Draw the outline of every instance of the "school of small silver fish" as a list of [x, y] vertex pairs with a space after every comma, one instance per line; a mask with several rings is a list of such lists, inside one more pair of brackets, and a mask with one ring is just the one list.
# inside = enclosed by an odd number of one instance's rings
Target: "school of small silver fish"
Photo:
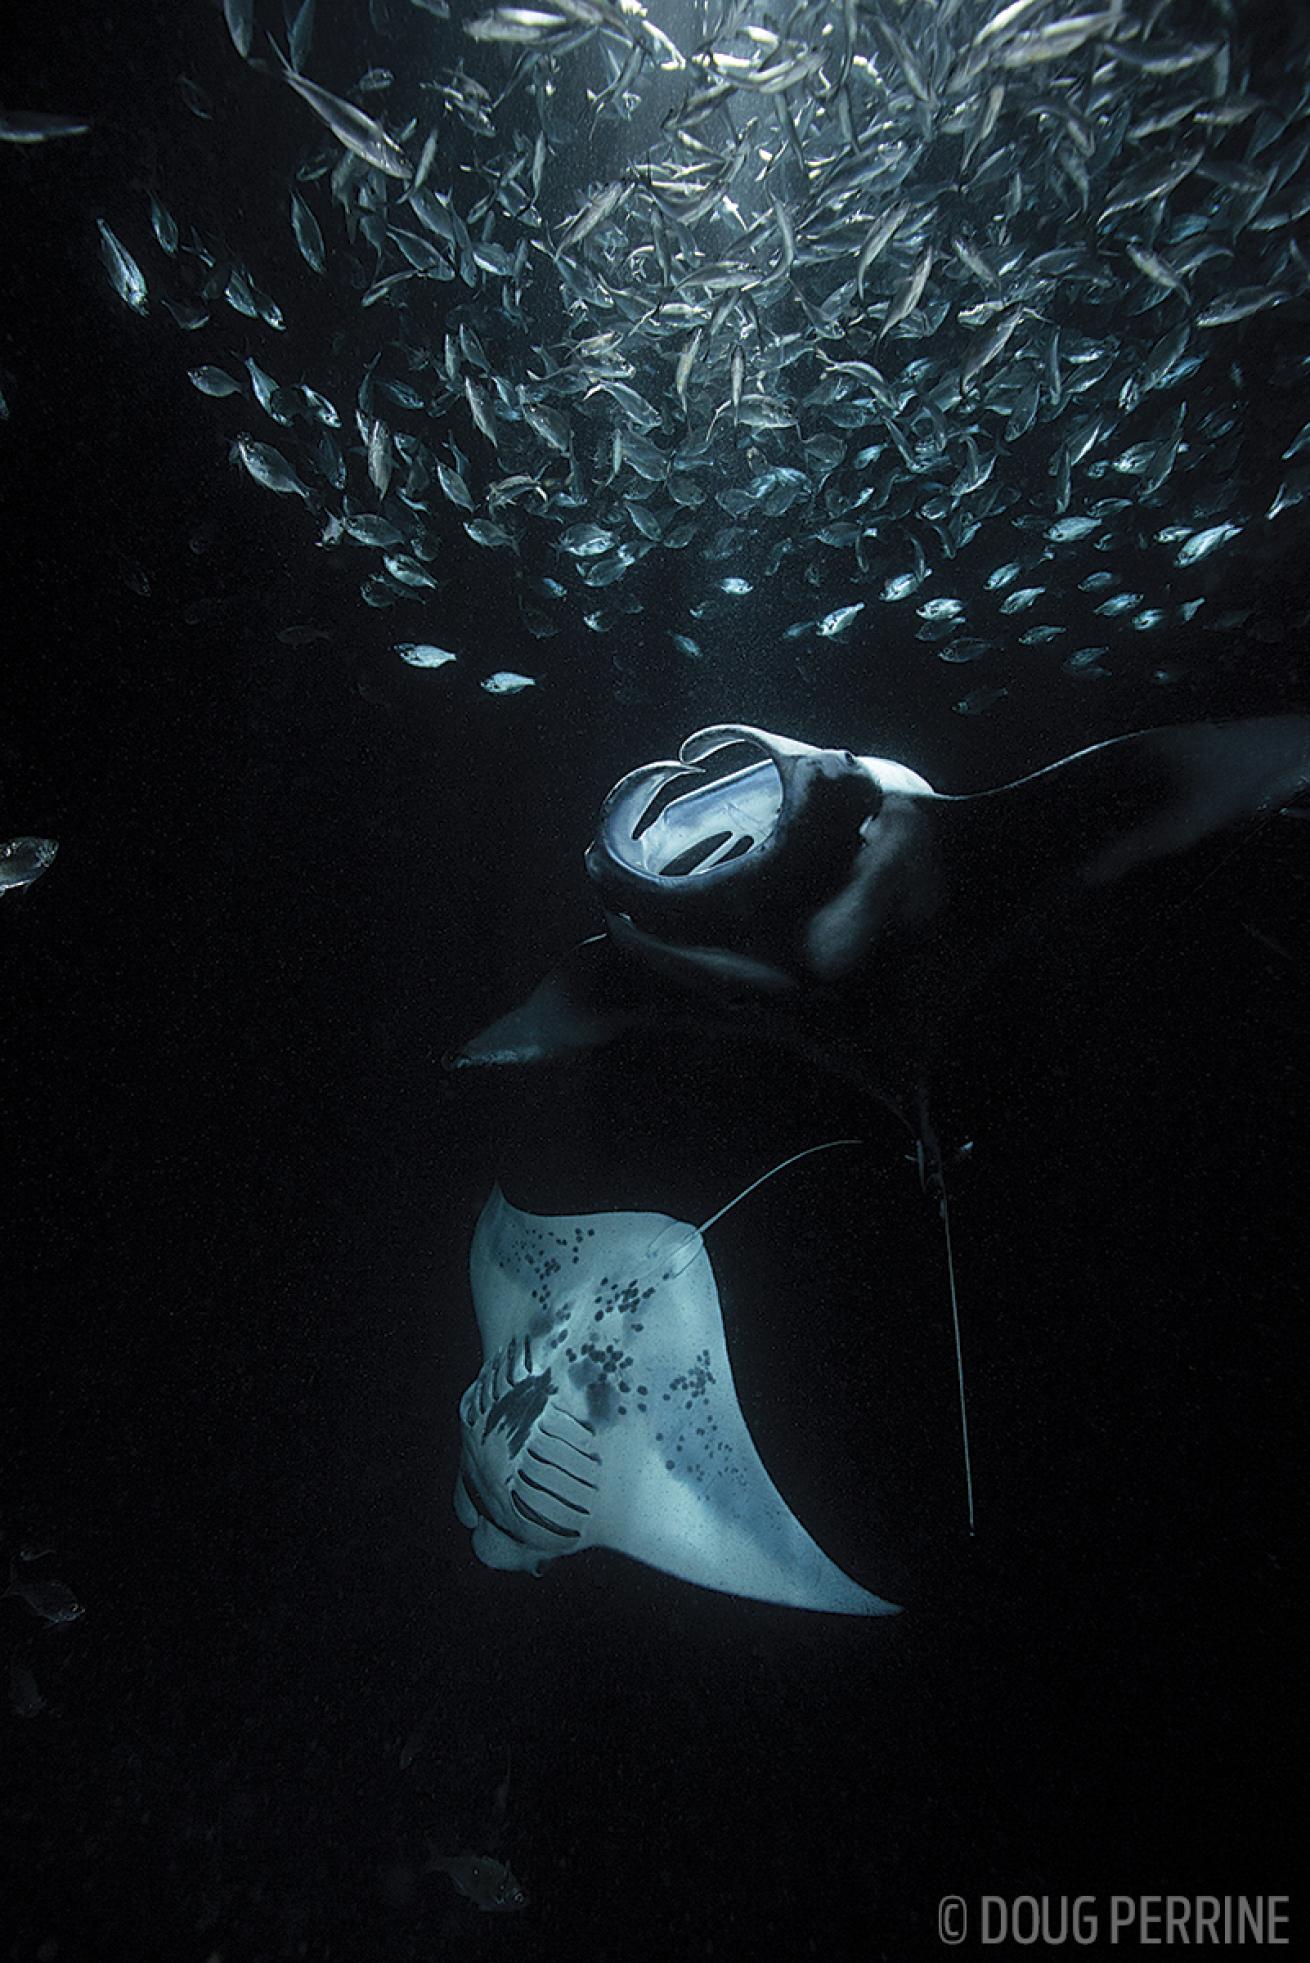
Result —
[[[322, 371], [305, 380], [273, 266], [238, 259], [230, 213], [219, 233], [152, 194], [147, 211], [97, 221], [113, 288], [140, 315], [157, 300], [187, 336], [182, 370], [231, 417], [231, 454], [260, 488], [305, 505], [325, 548], [363, 547], [374, 557], [359, 590], [370, 607], [425, 606], [477, 547], [495, 561], [528, 636], [609, 631], [645, 604], [632, 570], [677, 555], [666, 577], [667, 640], [688, 662], [713, 657], [719, 622], [779, 572], [803, 601], [784, 637], [802, 654], [896, 630], [950, 663], [1039, 648], [1077, 680], [1112, 672], [1115, 645], [1168, 627], [1171, 652], [1213, 589], [1174, 580], [1310, 499], [1310, 426], [1282, 431], [1279, 487], [1267, 502], [1235, 501], [1249, 398], [1270, 379], [1241, 369], [1247, 322], [1281, 309], [1277, 411], [1303, 401], [1310, 374], [1310, 31], [1294, 61], [1253, 79], [1240, 0], [681, 0], [546, 0], [450, 17], [444, 0], [368, 0], [367, 29], [378, 59], [355, 81], [314, 37], [315, 1], [224, 0], [242, 83], [304, 126], [306, 148], [283, 202], [286, 243], [321, 281], [335, 334]], [[1161, 590], [1142, 594], [1123, 582], [1124, 550], [1156, 552]], [[981, 535], [996, 550], [986, 577], [952, 579], [950, 564]], [[182, 96], [201, 122], [220, 115], [213, 95], [186, 76]], [[962, 696], [959, 711], [977, 715], [1009, 692], [1001, 680]], [[443, 666], [450, 654], [413, 640], [396, 644], [411, 666]], [[482, 687], [509, 694], [537, 679], [500, 669]]]

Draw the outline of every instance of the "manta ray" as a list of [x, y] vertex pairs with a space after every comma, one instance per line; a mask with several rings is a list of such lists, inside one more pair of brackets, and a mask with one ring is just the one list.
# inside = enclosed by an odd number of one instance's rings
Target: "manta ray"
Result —
[[[540, 1063], [598, 1048], [635, 1029], [695, 1029], [786, 1044], [820, 1068], [844, 1076], [893, 1111], [928, 1145], [927, 1090], [961, 1016], [986, 982], [1034, 945], [1050, 945], [1086, 905], [1143, 867], [1274, 813], [1310, 785], [1310, 716], [1288, 715], [1157, 729], [1108, 740], [992, 791], [945, 795], [903, 762], [810, 745], [743, 724], [719, 724], [688, 736], [675, 760], [651, 762], [626, 775], [605, 799], [584, 865], [600, 896], [606, 931], [578, 945], [522, 1003], [492, 1023], [445, 1060], [452, 1071]], [[743, 747], [757, 759], [729, 772], [706, 770]]]
[[652, 1211], [542, 1217], [518, 1209], [496, 1187], [478, 1219], [469, 1272], [486, 1361], [461, 1402], [461, 1459], [455, 1509], [486, 1566], [538, 1573], [551, 1560], [598, 1545], [709, 1588], [787, 1605], [861, 1615], [893, 1613], [895, 1606], [862, 1588], [828, 1559], [786, 1505], [766, 1472], [742, 1415], [728, 1357], [718, 1290], [703, 1235], [733, 1206], [784, 1167], [843, 1140], [809, 1148], [763, 1175], [700, 1227]]
[[[930, 1089], [958, 1022], [983, 984], [1049, 944], [1091, 903], [1150, 864], [1272, 815], [1310, 786], [1310, 717], [1290, 715], [1152, 730], [1101, 743], [993, 791], [951, 797], [901, 762], [810, 745], [742, 724], [720, 724], [689, 736], [675, 758], [627, 774], [606, 797], [584, 862], [601, 898], [606, 931], [576, 948], [531, 994], [447, 1059], [459, 1071], [542, 1063], [598, 1048], [634, 1030], [700, 1031], [719, 1041], [763, 1037], [854, 1083], [905, 1122], [945, 1225], [968, 1478], [968, 1442], [944, 1173], [930, 1115]], [[712, 1265], [701, 1228], [652, 1212], [536, 1216], [517, 1209], [497, 1187], [477, 1224], [469, 1271], [486, 1361], [461, 1405], [462, 1451], [455, 1507], [486, 1564], [527, 1570], [590, 1546], [607, 1546], [706, 1587], [795, 1606], [871, 1616], [894, 1608], [837, 1569], [786, 1507], [757, 1455], [735, 1394]], [[744, 747], [754, 758], [735, 770], [721, 766]]]

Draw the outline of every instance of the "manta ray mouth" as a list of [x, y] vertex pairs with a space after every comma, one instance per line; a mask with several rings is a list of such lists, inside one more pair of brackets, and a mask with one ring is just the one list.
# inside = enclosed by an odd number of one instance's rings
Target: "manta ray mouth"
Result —
[[[676, 758], [647, 764], [622, 778], [605, 799], [585, 862], [611, 917], [625, 916], [644, 933], [680, 942], [748, 938], [757, 953], [787, 941], [799, 894], [813, 898], [841, 879], [856, 848], [860, 825], [878, 812], [883, 797], [878, 781], [850, 752], [821, 749], [747, 725], [721, 723], [696, 732], [683, 742]], [[739, 760], [742, 749], [756, 756], [742, 767]]]
[[[748, 857], [767, 850], [775, 838], [786, 802], [785, 784], [772, 757], [729, 770], [718, 768], [728, 751], [754, 745], [748, 735], [729, 734], [711, 750], [699, 748], [704, 731], [684, 742], [677, 759], [646, 765], [624, 777], [605, 800], [588, 863], [593, 876], [605, 884], [605, 874], [620, 870], [646, 882], [701, 880]], [[702, 756], [712, 764], [707, 772]]]

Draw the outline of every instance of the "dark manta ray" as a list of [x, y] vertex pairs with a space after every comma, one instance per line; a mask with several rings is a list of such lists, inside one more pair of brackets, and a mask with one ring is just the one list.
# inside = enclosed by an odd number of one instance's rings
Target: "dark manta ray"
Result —
[[[739, 725], [714, 726], [687, 739], [676, 762], [653, 763], [626, 776], [606, 798], [586, 864], [603, 898], [608, 933], [581, 945], [523, 1003], [464, 1046], [452, 1068], [523, 1064], [597, 1047], [637, 1027], [700, 1029], [780, 1040], [878, 1098], [913, 1130], [926, 1182], [939, 1201], [955, 1308], [944, 1172], [929, 1118], [928, 1089], [961, 1014], [986, 979], [1025, 961], [1092, 897], [1140, 867], [1278, 810], [1310, 783], [1310, 718], [1292, 716], [1152, 731], [1101, 744], [996, 791], [944, 797], [903, 764], [814, 747]], [[461, 1404], [462, 1452], [455, 1507], [487, 1565], [536, 1571], [561, 1555], [605, 1545], [704, 1586], [796, 1606], [869, 1616], [891, 1608], [829, 1562], [771, 1484], [736, 1400], [713, 1271], [701, 1228], [652, 1212], [527, 1214], [495, 1190], [476, 1229], [470, 1267], [485, 1364]], [[702, 767], [744, 744], [764, 758], [717, 777]], [[969, 1445], [959, 1365], [966, 1480]]]
[[[1083, 903], [1136, 869], [1278, 810], [1310, 784], [1310, 717], [1289, 715], [1148, 731], [1101, 743], [999, 789], [961, 797], [941, 794], [904, 764], [809, 745], [743, 725], [719, 725], [690, 735], [676, 760], [645, 765], [622, 779], [605, 800], [585, 864], [601, 895], [609, 932], [577, 947], [522, 1004], [486, 1028], [449, 1059], [451, 1069], [531, 1063], [597, 1047], [639, 1027], [703, 1027], [778, 1040], [853, 1081], [899, 1114], [928, 1146], [926, 1092], [956, 1022], [983, 982], [1039, 937], [1046, 942]], [[708, 776], [702, 766], [741, 744], [763, 757], [727, 775]]]

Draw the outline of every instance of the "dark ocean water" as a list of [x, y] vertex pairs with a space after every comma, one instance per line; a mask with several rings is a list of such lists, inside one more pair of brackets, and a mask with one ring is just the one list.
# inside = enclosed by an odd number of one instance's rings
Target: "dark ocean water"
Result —
[[[0, 906], [6, 1135], [0, 1554], [37, 1546], [86, 1611], [64, 1629], [0, 1602], [0, 1663], [31, 1675], [47, 1708], [0, 1714], [0, 1954], [20, 1960], [389, 1959], [504, 1955], [891, 1958], [933, 1954], [941, 1895], [1290, 1894], [1305, 1833], [1301, 1769], [1308, 826], [1282, 819], [1127, 896], [1038, 991], [1018, 983], [967, 1027], [940, 1108], [944, 1134], [975, 1145], [953, 1188], [979, 1527], [966, 1534], [942, 1242], [898, 1135], [786, 1054], [720, 1043], [652, 1044], [525, 1084], [452, 1085], [440, 1059], [598, 923], [580, 857], [609, 784], [701, 724], [729, 716], [906, 760], [947, 789], [978, 789], [1135, 726], [1306, 707], [1300, 531], [1271, 559], [1234, 552], [1209, 604], [1249, 609], [1260, 633], [1212, 645], [1166, 701], [1132, 675], [1105, 690], [1029, 680], [997, 720], [955, 717], [946, 670], [889, 644], [798, 675], [767, 593], [751, 615], [747, 662], [693, 676], [641, 708], [615, 701], [608, 662], [552, 642], [548, 686], [510, 700], [399, 667], [393, 628], [311, 544], [315, 521], [232, 471], [217, 423], [185, 383], [172, 328], [132, 317], [106, 289], [93, 218], [146, 186], [166, 88], [224, 33], [205, 7], [23, 20], [13, 100], [104, 109], [89, 139], [3, 157], [7, 221], [0, 350], [14, 413], [0, 433], [4, 536], [0, 828], [59, 840], [54, 869]], [[856, 1126], [871, 1150], [803, 1165], [722, 1223], [713, 1250], [743, 1407], [776, 1482], [836, 1560], [907, 1613], [849, 1623], [708, 1594], [604, 1553], [558, 1564], [539, 1582], [481, 1569], [452, 1513], [459, 1396], [481, 1362], [465, 1270], [472, 1223], [495, 1179], [529, 1208], [647, 1207], [699, 1219], [776, 1158]], [[421, 623], [486, 666], [519, 666], [523, 639], [483, 561], [468, 560]], [[496, 1846], [532, 1898], [522, 1915], [485, 1918], [425, 1866], [428, 1851]], [[230, 156], [233, 213], [255, 212], [284, 137], [253, 122]], [[302, 619], [328, 623], [333, 641], [292, 649], [275, 633]], [[653, 580], [633, 659], [656, 644], [661, 596]], [[1253, 371], [1277, 338], [1258, 321], [1242, 348]]]

